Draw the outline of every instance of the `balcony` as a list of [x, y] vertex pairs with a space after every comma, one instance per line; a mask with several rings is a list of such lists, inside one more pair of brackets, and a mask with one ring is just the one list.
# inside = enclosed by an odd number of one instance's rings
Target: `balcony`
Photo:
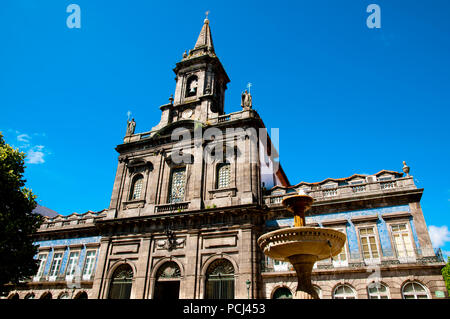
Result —
[[180, 212], [189, 208], [189, 202], [179, 202], [175, 203], [171, 203], [159, 205], [156, 206], [155, 209], [157, 213], [168, 212]]
[[[425, 265], [439, 263], [446, 263], [441, 253], [440, 249], [434, 250], [434, 255], [428, 256], [422, 255], [423, 251], [417, 248], [414, 252], [414, 256], [400, 257], [395, 256], [391, 257], [381, 256], [381, 258], [368, 259], [364, 259], [359, 252], [352, 252], [347, 255], [347, 259], [339, 261], [329, 258], [316, 262], [312, 271], [329, 270], [348, 270], [361, 268], [361, 269], [377, 267], [387, 267], [405, 264]], [[265, 257], [261, 264], [261, 271], [264, 273], [278, 273], [295, 272], [291, 264], [287, 262], [281, 262]], [[392, 255], [393, 251], [389, 251], [384, 254]]]

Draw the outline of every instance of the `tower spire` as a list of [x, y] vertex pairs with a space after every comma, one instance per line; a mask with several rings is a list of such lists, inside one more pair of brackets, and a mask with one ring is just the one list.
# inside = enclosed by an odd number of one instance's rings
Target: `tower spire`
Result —
[[209, 12], [208, 10], [206, 13], [206, 17], [204, 21], [204, 24], [201, 30], [194, 48], [193, 51], [205, 51], [214, 53], [214, 47], [212, 39], [208, 16]]

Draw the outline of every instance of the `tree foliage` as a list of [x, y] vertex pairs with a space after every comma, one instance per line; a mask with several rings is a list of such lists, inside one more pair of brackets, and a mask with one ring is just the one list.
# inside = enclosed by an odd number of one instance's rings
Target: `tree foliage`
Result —
[[25, 279], [35, 274], [37, 270], [37, 263], [34, 257], [37, 253], [37, 246], [33, 245], [33, 240], [31, 236], [37, 229], [42, 221], [42, 216], [32, 213], [37, 204], [35, 200], [36, 196], [28, 189], [24, 186], [26, 181], [23, 176], [25, 168], [24, 160], [26, 155], [18, 150], [13, 148], [5, 142], [2, 134], [0, 132], [0, 292], [7, 290], [7, 284], [16, 284]]
[[450, 295], [450, 257], [448, 257], [447, 263], [445, 267], [441, 270], [444, 280], [445, 281], [448, 294]]

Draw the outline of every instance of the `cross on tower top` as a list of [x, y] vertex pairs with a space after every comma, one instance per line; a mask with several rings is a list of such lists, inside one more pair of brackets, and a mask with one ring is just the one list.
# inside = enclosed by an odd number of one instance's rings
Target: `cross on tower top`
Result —
[[251, 90], [252, 83], [249, 82], [247, 85], [248, 91], [250, 94], [250, 88]]

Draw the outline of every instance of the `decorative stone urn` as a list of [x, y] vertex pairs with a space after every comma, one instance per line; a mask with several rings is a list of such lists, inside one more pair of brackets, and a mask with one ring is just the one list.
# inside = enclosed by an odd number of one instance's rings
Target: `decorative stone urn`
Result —
[[258, 239], [258, 244], [266, 255], [275, 260], [286, 261], [292, 264], [296, 272], [298, 280], [297, 288], [293, 298], [296, 299], [320, 299], [313, 287], [311, 281], [311, 272], [316, 261], [339, 255], [346, 240], [346, 235], [340, 232], [330, 228], [310, 227], [305, 227], [305, 213], [311, 206], [313, 202], [313, 198], [303, 193], [285, 198], [282, 203], [288, 210], [294, 214], [294, 227], [282, 229], [270, 232], [263, 235]]

